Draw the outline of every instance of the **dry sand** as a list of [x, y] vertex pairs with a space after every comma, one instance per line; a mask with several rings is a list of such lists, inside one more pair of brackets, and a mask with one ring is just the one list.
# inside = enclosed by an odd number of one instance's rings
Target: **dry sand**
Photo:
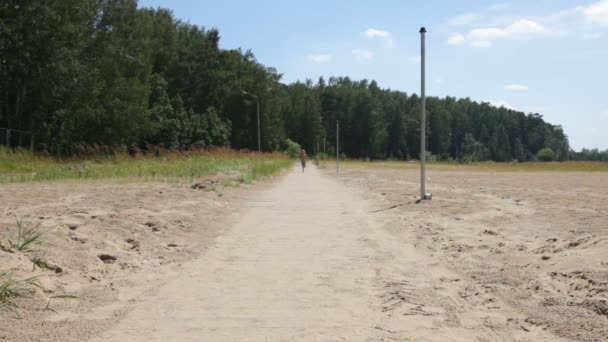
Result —
[[[343, 184], [356, 189], [360, 195], [375, 206], [377, 219], [384, 221], [384, 226], [397, 240], [413, 244], [417, 250], [455, 274], [427, 284], [441, 293], [448, 292], [452, 315], [454, 326], [480, 326], [491, 331], [542, 329], [568, 340], [608, 341], [608, 173], [562, 172], [472, 172], [466, 168], [456, 171], [428, 170], [427, 192], [433, 193], [433, 200], [415, 204], [416, 197], [419, 192], [419, 173], [416, 169], [366, 168], [345, 169], [339, 177]], [[533, 335], [514, 335], [504, 340], [537, 340]], [[479, 310], [484, 314], [470, 316]]]
[[[20, 302], [21, 321], [6, 312], [0, 312], [0, 340], [21, 341], [290, 341], [550, 341], [566, 340], [605, 341], [608, 337], [608, 311], [606, 300], [608, 285], [608, 211], [608, 176], [600, 173], [502, 173], [446, 171], [430, 171], [429, 188], [435, 199], [415, 205], [417, 171], [377, 168], [344, 170], [337, 179], [328, 169], [323, 173], [311, 167], [303, 174], [296, 169], [277, 182], [226, 190], [221, 198], [216, 193], [152, 183], [83, 182], [0, 186], [0, 243], [7, 247], [15, 215], [39, 222], [49, 229], [49, 246], [40, 248], [49, 264], [60, 266], [62, 272], [44, 271], [43, 284], [55, 294], [77, 294], [79, 299], [56, 299], [50, 304], [55, 311], [43, 310], [48, 296], [38, 292], [34, 298]], [[0, 251], [0, 271], [13, 266], [30, 275], [32, 253]], [[117, 257], [108, 263], [99, 260], [100, 253]]]
[[[40, 281], [47, 293], [38, 290], [31, 299], [19, 299], [16, 313], [23, 318], [17, 319], [14, 313], [0, 309], [0, 341], [83, 341], [115, 325], [130, 309], [131, 305], [151, 295], [188, 261], [205, 253], [217, 236], [239, 218], [242, 199], [242, 195], [271, 184], [267, 181], [254, 185], [241, 184], [238, 188], [217, 186], [217, 191], [212, 191], [215, 182], [231, 179], [236, 175], [219, 174], [200, 183], [211, 185], [207, 190], [194, 190], [185, 185], [146, 182], [118, 181], [83, 181], [0, 185], [0, 272], [15, 269], [20, 278], [41, 275]], [[9, 247], [9, 240], [16, 241], [15, 216], [34, 224], [40, 224], [43, 230], [48, 230], [46, 244], [26, 253], [16, 251]], [[55, 270], [32, 270], [34, 257], [41, 257], [51, 268], [60, 267], [60, 274]], [[50, 295], [77, 295], [77, 299], [51, 299], [50, 310], [45, 310]], [[102, 261], [99, 255], [109, 255], [117, 259]]]

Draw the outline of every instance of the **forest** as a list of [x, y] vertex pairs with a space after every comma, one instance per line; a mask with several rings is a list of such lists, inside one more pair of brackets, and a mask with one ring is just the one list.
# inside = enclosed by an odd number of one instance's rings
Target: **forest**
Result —
[[[167, 9], [139, 8], [137, 0], [78, 0], [44, 1], [0, 0], [0, 143], [31, 148], [39, 152], [62, 156], [81, 153], [91, 146], [137, 146], [140, 150], [155, 144], [174, 149], [187, 149], [193, 146], [226, 146], [238, 149], [257, 149], [256, 98], [243, 92], [256, 95], [259, 100], [261, 127], [261, 146], [263, 151], [280, 151], [285, 149], [289, 140], [295, 141], [312, 154], [326, 146], [327, 153], [335, 153], [336, 121], [340, 122], [340, 149], [346, 157], [378, 159], [414, 159], [420, 156], [420, 99], [418, 95], [382, 88], [373, 80], [353, 80], [348, 77], [336, 77], [285, 84], [279, 71], [258, 62], [251, 51], [220, 49], [220, 31], [201, 27], [179, 20]], [[427, 148], [433, 159], [467, 161], [513, 161], [585, 159], [584, 155], [570, 150], [568, 139], [561, 126], [546, 122], [540, 114], [519, 112], [465, 99], [428, 97], [427, 102]], [[608, 155], [598, 151], [600, 160]]]

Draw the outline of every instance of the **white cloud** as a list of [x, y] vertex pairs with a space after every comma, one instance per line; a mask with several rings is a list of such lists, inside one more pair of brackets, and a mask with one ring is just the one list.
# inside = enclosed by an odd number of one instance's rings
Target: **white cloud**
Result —
[[608, 119], [608, 109], [607, 109], [603, 111], [600, 115], [605, 118]]
[[472, 47], [488, 47], [492, 45], [494, 40], [505, 39], [528, 39], [552, 36], [558, 34], [559, 31], [547, 28], [537, 21], [526, 19], [519, 19], [503, 27], [495, 27], [477, 28], [473, 29], [465, 36], [458, 34], [451, 35], [448, 39], [448, 43], [452, 45], [458, 45], [468, 41]]
[[471, 42], [471, 46], [478, 48], [482, 48], [489, 47], [492, 45], [490, 41], [488, 40], [475, 40]]
[[385, 30], [381, 30], [372, 28], [368, 28], [364, 33], [364, 35], [368, 38], [372, 39], [377, 38], [381, 38], [385, 40], [389, 43], [392, 43], [392, 37], [391, 33]]
[[451, 35], [448, 38], [448, 44], [451, 45], [460, 45], [464, 43], [465, 42], [465, 38], [462, 34], [456, 33]]
[[586, 6], [581, 6], [576, 9], [582, 12], [586, 20], [592, 23], [602, 25], [608, 25], [608, 0], [601, 0], [597, 2]]
[[489, 40], [502, 38], [507, 39], [524, 39], [533, 37], [550, 35], [552, 33], [539, 23], [528, 19], [520, 19], [510, 24], [503, 28], [480, 28], [471, 30], [467, 37], [473, 40]]
[[443, 84], [443, 80], [439, 78], [440, 79], [436, 79], [435, 82], [437, 84]]
[[331, 54], [312, 54], [308, 56], [308, 58], [309, 60], [316, 63], [326, 63], [330, 61], [333, 57], [333, 55]]
[[509, 84], [504, 86], [504, 89], [510, 91], [526, 91], [528, 90], [528, 86], [523, 84]]
[[476, 21], [480, 19], [481, 17], [479, 14], [475, 13], [466, 13], [464, 14], [450, 18], [447, 23], [450, 26], [464, 26], [469, 25]]
[[410, 61], [417, 64], [421, 64], [421, 56], [418, 56], [414, 57], [410, 57]]
[[[514, 7], [507, 2], [493, 4], [487, 7], [485, 12], [467, 13], [449, 19], [446, 23], [446, 27], [465, 26], [473, 27], [470, 31], [463, 35], [464, 43], [458, 34], [453, 34], [448, 37], [448, 44], [452, 45], [469, 44], [474, 47], [487, 47], [493, 45], [496, 41], [509, 39], [514, 40], [534, 39], [567, 35], [569, 31], [575, 39], [586, 40], [597, 40], [605, 37], [605, 32], [600, 32], [592, 26], [608, 27], [608, 0], [589, 0], [590, 4], [568, 7], [558, 11], [535, 16], [519, 17], [519, 18], [508, 15], [494, 15], [501, 11], [507, 10]], [[581, 25], [583, 20], [588, 26]]]
[[511, 105], [511, 104], [504, 100], [500, 99], [496, 100], [490, 100], [485, 102], [487, 102], [491, 105], [497, 108], [503, 107], [509, 109], [514, 110], [514, 109]]
[[374, 53], [368, 50], [362, 48], [358, 48], [353, 50], [352, 49], [352, 54], [355, 59], [359, 61], [363, 61], [372, 59], [374, 57]]

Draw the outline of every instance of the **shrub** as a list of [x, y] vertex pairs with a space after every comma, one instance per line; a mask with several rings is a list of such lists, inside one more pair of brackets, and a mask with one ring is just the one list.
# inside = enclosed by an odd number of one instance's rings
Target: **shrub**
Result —
[[555, 160], [555, 152], [550, 148], [542, 148], [537, 154], [537, 160], [547, 162]]
[[301, 148], [300, 144], [297, 143], [289, 139], [286, 139], [286, 143], [287, 147], [285, 153], [291, 158], [298, 158]]

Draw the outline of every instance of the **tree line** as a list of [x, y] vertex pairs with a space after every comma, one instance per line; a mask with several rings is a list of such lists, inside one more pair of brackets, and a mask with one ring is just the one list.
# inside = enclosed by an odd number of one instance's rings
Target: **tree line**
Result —
[[[132, 146], [162, 145], [169, 148], [186, 149], [192, 146], [228, 146], [239, 149], [257, 149], [257, 124], [255, 99], [242, 91], [257, 95], [260, 102], [262, 147], [264, 151], [284, 150], [290, 138], [312, 153], [325, 146], [329, 153], [335, 152], [335, 122], [340, 121], [340, 150], [349, 157], [383, 159], [418, 158], [420, 149], [420, 99], [418, 95], [380, 88], [376, 82], [339, 77], [284, 84], [278, 71], [258, 62], [251, 51], [220, 49], [220, 31], [196, 26], [178, 19], [167, 9], [138, 8], [137, 0], [78, 0], [45, 1], [0, 0], [0, 127], [34, 133], [37, 150], [61, 155], [77, 153], [86, 145]], [[576, 155], [570, 151], [568, 139], [561, 127], [545, 122], [540, 114], [528, 114], [466, 99], [429, 97], [427, 101], [427, 148], [433, 158], [461, 160], [527, 161], [536, 159], [541, 150], [550, 148], [554, 160], [565, 160]]]

